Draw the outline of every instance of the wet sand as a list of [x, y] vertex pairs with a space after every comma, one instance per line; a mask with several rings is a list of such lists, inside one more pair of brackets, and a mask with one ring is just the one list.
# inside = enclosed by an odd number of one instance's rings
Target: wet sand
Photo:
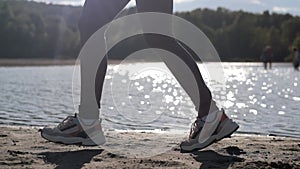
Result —
[[[167, 144], [173, 148], [161, 154], [150, 157], [137, 158], [129, 157], [112, 152], [99, 146], [95, 147], [69, 146], [48, 142], [40, 137], [39, 128], [32, 127], [0, 126], [0, 127], [0, 148], [1, 152], [0, 157], [0, 168], [247, 168], [251, 169], [256, 168], [300, 168], [300, 139], [283, 137], [264, 136], [252, 135], [233, 135], [232, 138], [226, 138], [200, 151], [182, 154], [179, 150], [178, 142], [171, 138], [165, 139], [161, 145]], [[155, 138], [152, 133], [126, 132], [121, 134], [114, 131], [108, 131], [109, 137], [116, 137], [119, 139], [107, 139], [112, 144], [118, 145], [121, 140], [126, 138], [127, 141], [138, 142], [139, 138], [143, 138], [145, 143], [145, 136], [152, 134], [151, 138]], [[162, 147], [158, 146], [152, 150], [157, 152]], [[152, 143], [151, 139], [146, 141]], [[134, 152], [138, 154], [141, 152]]]

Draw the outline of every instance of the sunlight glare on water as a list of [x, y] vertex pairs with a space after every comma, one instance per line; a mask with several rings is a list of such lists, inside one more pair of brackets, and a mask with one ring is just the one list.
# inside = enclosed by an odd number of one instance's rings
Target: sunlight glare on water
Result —
[[[282, 135], [299, 137], [300, 97], [299, 79], [300, 73], [293, 70], [290, 64], [275, 63], [272, 70], [263, 70], [261, 63], [223, 63], [226, 81], [225, 90], [222, 89], [216, 81], [208, 81], [208, 76], [205, 72], [203, 66], [199, 64], [200, 69], [208, 85], [212, 92], [213, 98], [218, 102], [225, 100], [224, 106], [227, 115], [239, 123], [240, 127], [239, 132]], [[101, 110], [101, 115], [104, 119], [103, 122], [109, 129], [139, 129], [143, 130], [148, 129], [171, 129], [188, 130], [190, 124], [196, 116], [196, 113], [190, 99], [182, 89], [176, 82], [173, 77], [159, 71], [150, 69], [138, 74], [129, 76], [127, 70], [119, 72], [116, 65], [109, 65], [102, 97]], [[0, 86], [1, 94], [0, 101], [1, 105], [0, 110], [0, 124], [45, 126], [57, 124], [68, 115], [74, 114], [75, 110], [73, 104], [72, 92], [75, 96], [74, 101], [78, 106], [80, 89], [79, 80], [75, 80], [74, 90], [72, 91], [72, 81], [73, 66], [49, 66], [47, 67], [0, 67]], [[111, 84], [115, 85], [116, 91], [126, 90], [120, 84], [126, 84], [129, 83], [126, 96], [119, 94], [117, 103], [123, 108], [122, 118], [111, 96]], [[127, 65], [129, 66], [136, 65], [142, 67], [148, 67], [155, 63], [137, 64]], [[131, 109], [137, 109], [138, 114], [128, 111]], [[112, 83], [113, 78], [118, 82], [118, 84]], [[129, 121], [124, 120], [125, 117], [129, 118]], [[208, 66], [213, 66], [213, 63], [209, 63]], [[140, 118], [145, 122], [139, 122]], [[152, 122], [146, 124], [145, 121]]]

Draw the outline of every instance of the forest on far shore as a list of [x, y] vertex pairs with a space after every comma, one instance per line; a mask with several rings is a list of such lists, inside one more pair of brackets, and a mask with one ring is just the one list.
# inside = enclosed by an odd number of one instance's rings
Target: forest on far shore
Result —
[[[261, 54], [264, 46], [269, 45], [273, 47], [274, 58], [273, 60], [279, 62], [291, 60], [292, 49], [295, 47], [300, 47], [300, 17], [287, 14], [279, 14], [266, 11], [261, 14], [238, 11], [232, 11], [222, 8], [215, 10], [198, 8], [194, 10], [186, 12], [177, 12], [176, 15], [189, 21], [201, 29], [207, 36], [215, 47], [219, 54], [222, 61], [260, 61]], [[80, 37], [77, 24], [79, 19], [82, 7], [69, 6], [48, 4], [21, 0], [0, 0], [0, 58], [28, 58], [67, 59], [76, 58], [80, 50]], [[112, 59], [124, 59], [121, 57], [127, 57], [122, 55], [124, 48], [120, 47], [115, 49], [112, 53], [116, 53]], [[130, 14], [135, 12], [135, 8], [125, 9], [124, 14]], [[136, 42], [129, 41], [132, 45], [136, 45]]]

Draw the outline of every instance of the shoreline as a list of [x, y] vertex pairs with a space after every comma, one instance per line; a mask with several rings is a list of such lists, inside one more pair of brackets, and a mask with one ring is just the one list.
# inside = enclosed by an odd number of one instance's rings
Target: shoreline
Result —
[[[108, 144], [103, 146], [90, 147], [76, 146], [68, 146], [49, 142], [41, 138], [39, 131], [39, 127], [11, 126], [7, 125], [0, 125], [0, 148], [2, 153], [0, 155], [0, 165], [4, 168], [101, 168], [252, 168], [300, 168], [300, 139], [295, 138], [236, 134], [230, 138], [226, 138], [200, 151], [182, 154], [179, 150], [179, 143], [184, 138], [175, 138], [171, 136], [169, 139], [163, 140], [160, 144], [169, 146], [169, 150], [153, 156], [139, 158], [121, 155], [116, 151], [122, 151], [122, 147], [130, 153], [143, 153], [141, 149], [127, 148], [121, 145], [121, 141], [128, 141], [134, 145], [141, 144], [149, 145], [156, 142], [148, 138], [145, 142], [145, 137], [149, 134], [141, 132], [125, 132], [121, 134], [110, 130], [106, 134]], [[152, 151], [160, 151], [161, 145], [155, 145]], [[160, 138], [159, 134], [153, 133], [151, 138]]]
[[[20, 67], [29, 66], [59, 66], [74, 65], [76, 61], [76, 59], [66, 59], [62, 60], [58, 59], [0, 59], [0, 67], [7, 67], [22, 66]], [[108, 60], [108, 64], [118, 64], [122, 61], [118, 60]]]
[[[138, 130], [122, 130], [118, 129], [114, 130], [110, 129], [107, 131], [118, 133], [130, 132], [137, 133], [152, 133], [157, 134], [166, 133], [179, 134], [186, 133], [186, 130], [178, 130], [180, 131], [174, 130], [162, 130], [156, 129]], [[240, 131], [236, 131], [235, 134], [238, 135], [246, 136], [263, 137], [281, 137], [295, 139], [299, 139], [300, 142], [300, 136], [284, 135], [272, 133], [262, 133], [256, 132]], [[45, 126], [41, 125], [30, 125], [14, 124], [10, 124], [0, 123], [0, 128], [3, 127], [22, 128], [32, 128], [41, 129]]]
[[[8, 59], [0, 58], [0, 67], [9, 67], [22, 66], [20, 67], [29, 66], [61, 66], [74, 65], [76, 61], [76, 59]], [[230, 63], [234, 65], [238, 65], [240, 63], [248, 63], [246, 64], [250, 66], [253, 65], [262, 64], [262, 62], [248, 62], [244, 61], [246, 62], [221, 62], [224, 63]], [[114, 60], [110, 59], [109, 61], [108, 59], [108, 64], [115, 65], [115, 64], [119, 64], [124, 60]], [[273, 66], [278, 64], [279, 65], [284, 65], [290, 67], [292, 63], [288, 62], [275, 62], [273, 63], [274, 65]], [[202, 62], [196, 62], [200, 64]], [[260, 67], [263, 65], [257, 65]], [[138, 61], [139, 62], [142, 60]]]

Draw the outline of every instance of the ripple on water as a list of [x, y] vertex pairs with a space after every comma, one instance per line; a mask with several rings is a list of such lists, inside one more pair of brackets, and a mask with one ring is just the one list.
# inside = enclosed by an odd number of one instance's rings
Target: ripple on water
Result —
[[[230, 63], [224, 63], [224, 71], [227, 82], [224, 89], [218, 82], [206, 78], [213, 95], [217, 102], [224, 101], [223, 107], [225, 107], [227, 114], [241, 125], [240, 132], [268, 133], [300, 137], [300, 128], [298, 120], [300, 110], [298, 104], [300, 100], [299, 73], [294, 71], [288, 64], [275, 64], [272, 70], [264, 71], [260, 64]], [[144, 75], [134, 79], [128, 78], [128, 74], [125, 70], [118, 74], [116, 67], [109, 65], [107, 73], [105, 86], [103, 91], [101, 115], [105, 120], [103, 121], [107, 127], [120, 129], [131, 128], [142, 128], [153, 129], [161, 126], [187, 128], [196, 115], [193, 104], [186, 94], [176, 82], [166, 76], [151, 77]], [[65, 116], [74, 114], [75, 111], [73, 103], [72, 92], [75, 93], [76, 106], [79, 101], [80, 86], [77, 81], [74, 86], [75, 91], [72, 91], [72, 84], [73, 66], [50, 67], [23, 67], [0, 68], [0, 87], [1, 93], [0, 124], [25, 125], [35, 125], [56, 124], [66, 117]], [[116, 102], [112, 98], [110, 88], [113, 80], [119, 81], [121, 86], [130, 83], [129, 87], [131, 87], [130, 93], [122, 95], [121, 92], [116, 92], [117, 96]], [[149, 120], [151, 113], [163, 117], [155, 119], [153, 125], [147, 124], [146, 127], [138, 123], [134, 125], [129, 121], [124, 121], [123, 116], [135, 117], [137, 121], [141, 119], [145, 121]], [[116, 108], [116, 104], [121, 105], [123, 114], [120, 115], [120, 110]], [[135, 114], [130, 110], [137, 108], [140, 114]], [[121, 91], [125, 89], [121, 87], [116, 91]]]

